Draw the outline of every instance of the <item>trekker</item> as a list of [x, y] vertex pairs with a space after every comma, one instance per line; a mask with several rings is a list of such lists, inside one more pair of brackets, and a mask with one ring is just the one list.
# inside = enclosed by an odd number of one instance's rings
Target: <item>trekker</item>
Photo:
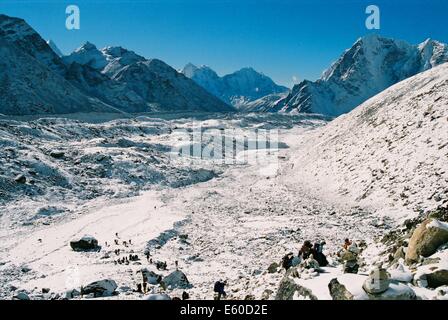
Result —
[[348, 247], [352, 244], [352, 240], [351, 242], [347, 237], [344, 242], [343, 248], [346, 250], [348, 250]]
[[285, 268], [286, 271], [290, 268], [292, 267], [293, 254], [294, 253], [290, 252], [282, 258], [282, 267]]
[[216, 298], [216, 300], [221, 300], [222, 295], [225, 298], [227, 295], [225, 291], [225, 286], [227, 283], [220, 280], [216, 282], [214, 286], [214, 292], [218, 294]]
[[306, 240], [302, 246], [299, 252], [299, 256], [301, 256], [303, 260], [306, 260], [313, 252], [313, 248], [311, 242], [308, 240]]
[[314, 258], [319, 264], [319, 266], [323, 267], [328, 265], [328, 261], [323, 253], [323, 247], [326, 243], [327, 242], [323, 241], [319, 243], [318, 242], [314, 244], [313, 252]]

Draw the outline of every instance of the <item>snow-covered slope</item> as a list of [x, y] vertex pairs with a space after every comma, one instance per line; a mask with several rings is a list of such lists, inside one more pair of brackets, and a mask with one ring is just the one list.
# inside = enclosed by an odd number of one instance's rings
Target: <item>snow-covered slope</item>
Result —
[[48, 39], [47, 43], [50, 48], [60, 57], [62, 57], [64, 55], [57, 46], [54, 42], [55, 41], [49, 40]]
[[275, 84], [270, 78], [263, 74], [258, 72], [251, 68], [245, 68], [219, 78], [218, 74], [207, 66], [197, 67], [190, 63], [185, 66], [182, 73], [193, 80], [215, 96], [232, 105], [239, 109], [244, 109], [250, 102], [271, 94], [278, 94], [288, 92], [288, 88]]
[[337, 60], [316, 82], [304, 81], [294, 87], [289, 95], [275, 106], [273, 110], [280, 109], [284, 112], [298, 112], [321, 113], [333, 116], [338, 116], [348, 112], [371, 97], [392, 85], [416, 74], [448, 61], [448, 46], [433, 40], [427, 40], [419, 45], [412, 45], [402, 41], [385, 38], [375, 35], [370, 35], [360, 39]]
[[303, 142], [303, 152], [298, 153], [292, 171], [288, 176], [300, 182], [306, 182], [326, 198], [334, 196], [352, 200], [360, 205], [372, 206], [383, 211], [386, 216], [403, 217], [409, 218], [409, 214], [424, 209], [430, 209], [448, 201], [448, 98], [448, 62], [428, 71], [417, 75], [395, 85], [372, 98], [348, 114], [337, 118], [325, 127], [310, 134]]
[[8, 16], [0, 14], [0, 39], [15, 44], [16, 47], [37, 60], [51, 70], [61, 74], [64, 72], [65, 68], [63, 63], [59, 57], [50, 47], [45, 40], [22, 19]]
[[[94, 111], [113, 112], [139, 112], [188, 110], [211, 111], [233, 111], [234, 109], [203, 89], [192, 80], [180, 74], [171, 67], [160, 61], [156, 63], [139, 56], [132, 52], [119, 47], [108, 47], [99, 52], [94, 45], [88, 43], [63, 60], [59, 56], [42, 37], [22, 19], [0, 15], [0, 40], [3, 53], [0, 69], [7, 71], [0, 73], [1, 94], [5, 99], [0, 108], [0, 113], [15, 115], [22, 115], [40, 113], [64, 113]], [[134, 76], [140, 83], [132, 83]]]

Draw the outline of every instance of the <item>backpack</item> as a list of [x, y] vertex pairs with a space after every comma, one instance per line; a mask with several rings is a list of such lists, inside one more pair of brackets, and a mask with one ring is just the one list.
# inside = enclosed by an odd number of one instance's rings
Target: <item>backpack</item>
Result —
[[218, 281], [216, 283], [215, 281], [214, 288], [214, 292], [215, 292], [219, 293], [223, 291], [224, 285], [222, 282]]
[[293, 257], [290, 257], [289, 253], [288, 255], [285, 255], [282, 259], [282, 264], [283, 268], [287, 269], [291, 267], [292, 265], [292, 261]]

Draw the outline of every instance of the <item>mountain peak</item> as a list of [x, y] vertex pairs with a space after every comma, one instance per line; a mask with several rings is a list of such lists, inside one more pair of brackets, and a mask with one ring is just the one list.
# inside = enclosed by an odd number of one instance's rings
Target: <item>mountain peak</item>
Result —
[[281, 102], [286, 106], [281, 111], [290, 112], [304, 112], [321, 113], [333, 116], [337, 116], [350, 111], [368, 99], [392, 85], [416, 74], [448, 61], [448, 50], [447, 46], [439, 42], [429, 39], [419, 45], [412, 45], [404, 41], [382, 37], [376, 34], [370, 34], [359, 39], [337, 59], [318, 81], [298, 84], [293, 89], [291, 95]]
[[189, 78], [192, 78], [197, 70], [198, 70], [198, 67], [191, 63], [187, 63], [181, 71], [181, 73], [182, 73]]
[[86, 41], [83, 45], [76, 49], [75, 52], [88, 51], [96, 51], [98, 50], [96, 46], [90, 42], [88, 41]]
[[205, 65], [198, 67], [190, 63], [183, 68], [182, 73], [186, 76], [192, 79], [198, 84], [217, 97], [226, 102], [238, 108], [242, 107], [246, 104], [267, 95], [287, 92], [288, 88], [276, 84], [268, 77], [250, 67], [245, 67], [233, 73], [221, 77], [212, 69]]

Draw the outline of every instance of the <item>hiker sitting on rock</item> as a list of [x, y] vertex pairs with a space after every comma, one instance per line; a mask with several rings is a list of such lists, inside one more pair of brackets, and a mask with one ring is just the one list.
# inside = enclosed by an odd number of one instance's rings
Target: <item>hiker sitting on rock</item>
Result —
[[323, 267], [328, 265], [328, 262], [325, 255], [323, 253], [323, 247], [326, 243], [327, 242], [323, 241], [322, 242], [314, 244], [313, 253], [313, 255], [315, 259], [319, 264], [319, 266]]
[[282, 258], [282, 267], [285, 268], [286, 271], [290, 268], [292, 267], [293, 254], [294, 253], [290, 252]]
[[308, 258], [313, 252], [313, 248], [311, 242], [308, 240], [306, 240], [302, 246], [299, 252], [299, 256], [304, 260]]

